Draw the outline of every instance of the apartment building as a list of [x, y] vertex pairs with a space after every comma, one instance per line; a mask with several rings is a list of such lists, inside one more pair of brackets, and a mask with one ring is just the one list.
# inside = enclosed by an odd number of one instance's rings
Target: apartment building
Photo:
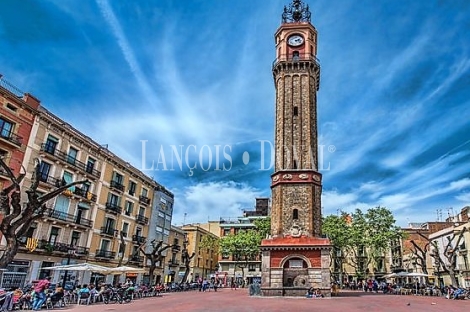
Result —
[[[120, 265], [145, 266], [146, 262], [139, 249], [154, 232], [149, 230], [149, 226], [155, 216], [153, 212], [155, 194], [160, 194], [157, 199], [159, 204], [166, 200], [164, 219], [167, 224], [163, 227], [169, 231], [173, 206], [173, 194], [162, 186], [122, 159], [49, 111], [42, 107], [37, 107], [22, 164], [28, 173], [22, 183], [23, 192], [22, 197], [26, 200], [24, 190], [31, 185], [33, 177], [32, 172], [39, 159], [40, 163], [38, 191], [42, 193], [50, 192], [60, 186], [77, 181], [84, 182], [68, 189], [47, 203], [45, 214], [31, 226], [25, 236], [19, 238], [21, 242], [18, 254], [8, 267], [8, 271], [3, 278], [3, 287], [22, 286], [25, 282], [39, 279], [47, 275], [53, 276], [53, 282], [64, 281], [64, 276], [67, 281], [93, 282], [104, 277], [98, 274], [70, 272], [65, 277], [63, 272], [55, 272], [43, 268], [60, 264], [70, 264], [88, 262], [111, 267]], [[144, 274], [130, 274], [120, 278], [131, 278], [138, 282], [144, 280]], [[113, 277], [108, 275], [107, 282], [111, 281]]]
[[[25, 155], [27, 143], [33, 124], [35, 116], [40, 103], [38, 99], [27, 93], [22, 92], [16, 87], [7, 81], [0, 75], [0, 156], [12, 171], [15, 176], [18, 176]], [[9, 178], [4, 168], [0, 168], [0, 191], [4, 184], [9, 184]]]
[[187, 242], [187, 236], [186, 232], [179, 227], [171, 226], [169, 238], [169, 243], [173, 246], [169, 250], [163, 262], [164, 266], [165, 280], [164, 278], [165, 283], [179, 283], [181, 282], [185, 272], [185, 265], [182, 258], [182, 251], [184, 247], [185, 242]]
[[[250, 284], [257, 282], [261, 283], [261, 257], [251, 260], [246, 263], [241, 263], [234, 258], [234, 255], [222, 254], [219, 257], [219, 275], [226, 287], [232, 278], [235, 278], [239, 284], [245, 283]], [[236, 234], [240, 231], [253, 229], [255, 227], [254, 220], [267, 218], [269, 213], [269, 198], [256, 198], [255, 210], [244, 210], [243, 216], [232, 218], [220, 218], [219, 225], [220, 237], [226, 236], [232, 234]]]
[[195, 255], [191, 260], [190, 265], [190, 271], [188, 279], [190, 281], [194, 281], [200, 278], [208, 278], [215, 275], [219, 268], [218, 263], [218, 252], [210, 248], [202, 247], [201, 244], [205, 239], [205, 237], [209, 237], [213, 239], [218, 239], [218, 237], [198, 224], [187, 224], [189, 225], [184, 225], [180, 228], [186, 233], [187, 241], [187, 249], [190, 256], [194, 251]]

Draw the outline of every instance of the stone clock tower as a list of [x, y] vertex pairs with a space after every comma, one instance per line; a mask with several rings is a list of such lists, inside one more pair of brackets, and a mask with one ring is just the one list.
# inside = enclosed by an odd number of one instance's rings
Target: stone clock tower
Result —
[[281, 25], [275, 34], [276, 58], [273, 64], [273, 74], [276, 91], [275, 170], [271, 177], [272, 198], [271, 219], [271, 237], [262, 241], [262, 294], [267, 295], [305, 295], [307, 289], [311, 287], [320, 288], [328, 294], [330, 289], [329, 258], [331, 247], [328, 239], [321, 238], [321, 204], [322, 176], [318, 171], [317, 99], [316, 94], [319, 88], [320, 76], [320, 65], [317, 57], [317, 31], [311, 23], [311, 14], [308, 6], [299, 0], [293, 0], [289, 6], [284, 8]]

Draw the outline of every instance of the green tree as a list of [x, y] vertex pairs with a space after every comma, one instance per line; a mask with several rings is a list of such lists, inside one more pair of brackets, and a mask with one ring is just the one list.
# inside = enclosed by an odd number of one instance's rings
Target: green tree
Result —
[[260, 255], [260, 248], [261, 240], [265, 238], [270, 232], [270, 218], [256, 219], [254, 222], [255, 227], [253, 229], [241, 230], [236, 234], [232, 234], [222, 237], [219, 242], [219, 252], [224, 256], [232, 256], [232, 260], [235, 261], [235, 268], [240, 268], [242, 272], [242, 277], [244, 281], [244, 268], [246, 268], [249, 262], [259, 259]]
[[329, 237], [333, 246], [332, 254], [333, 263], [340, 263], [339, 268], [341, 273], [343, 264], [347, 261], [350, 265], [354, 267], [358, 278], [363, 278], [369, 273], [367, 269], [372, 262], [375, 272], [383, 270], [385, 253], [390, 247], [392, 241], [400, 238], [403, 234], [400, 228], [395, 225], [395, 220], [391, 211], [384, 207], [377, 207], [368, 209], [366, 213], [359, 209], [357, 209], [350, 215], [344, 212], [339, 216], [328, 216], [324, 219], [323, 228], [323, 233]]

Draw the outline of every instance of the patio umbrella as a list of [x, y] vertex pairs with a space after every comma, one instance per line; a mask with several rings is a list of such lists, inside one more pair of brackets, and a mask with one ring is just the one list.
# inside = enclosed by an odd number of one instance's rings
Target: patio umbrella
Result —
[[383, 276], [382, 277], [386, 279], [391, 278], [397, 277], [397, 274], [395, 273], [389, 273], [391, 274], [387, 274]]
[[98, 265], [87, 263], [81, 263], [79, 264], [59, 265], [58, 266], [46, 267], [40, 269], [57, 270], [80, 271], [87, 271], [107, 274], [110, 268]]
[[142, 268], [138, 268], [126, 266], [119, 266], [121, 267], [112, 268], [108, 268], [108, 274], [119, 275], [125, 273], [145, 273], [146, 271], [146, 270]]
[[[415, 272], [411, 272], [413, 273], [408, 273], [407, 276], [410, 277], [415, 277], [417, 280], [417, 277], [426, 277], [430, 275], [427, 274]], [[418, 294], [418, 283], [416, 280], [416, 294]]]

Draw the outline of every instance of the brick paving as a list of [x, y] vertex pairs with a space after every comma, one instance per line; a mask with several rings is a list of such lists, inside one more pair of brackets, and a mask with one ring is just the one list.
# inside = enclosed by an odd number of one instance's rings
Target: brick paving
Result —
[[274, 312], [278, 311], [287, 312], [318, 311], [322, 312], [335, 311], [359, 312], [370, 311], [386, 311], [401, 312], [430, 311], [447, 312], [470, 311], [470, 300], [449, 300], [439, 297], [403, 296], [398, 295], [368, 294], [360, 292], [342, 292], [339, 297], [319, 299], [269, 297], [250, 297], [246, 289], [231, 290], [226, 288], [216, 292], [209, 292], [203, 293], [196, 291], [163, 294], [163, 297], [152, 297], [136, 300], [130, 303], [118, 304], [93, 304], [89, 306], [77, 305], [70, 306], [64, 309], [73, 312], [100, 312], [111, 311], [115, 312], [124, 311], [129, 312], [165, 311], [178, 312], [194, 311], [249, 312]]

